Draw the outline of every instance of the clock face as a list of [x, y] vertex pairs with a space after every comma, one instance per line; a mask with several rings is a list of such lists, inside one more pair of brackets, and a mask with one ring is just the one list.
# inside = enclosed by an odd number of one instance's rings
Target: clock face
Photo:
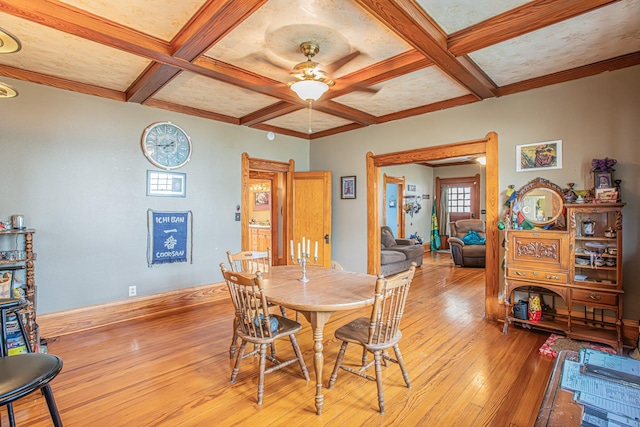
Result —
[[183, 166], [190, 160], [191, 152], [191, 142], [190, 138], [182, 128], [170, 122], [159, 122], [151, 125], [145, 129], [142, 138], [142, 147], [144, 154], [151, 163], [160, 168], [168, 170], [175, 169]]

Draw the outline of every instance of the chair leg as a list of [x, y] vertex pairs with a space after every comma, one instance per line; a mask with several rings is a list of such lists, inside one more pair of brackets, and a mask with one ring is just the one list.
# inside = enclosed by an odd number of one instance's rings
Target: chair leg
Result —
[[382, 377], [381, 360], [382, 358], [380, 349], [374, 352], [375, 367], [376, 383], [377, 383], [378, 399], [380, 411], [381, 415], [385, 413], [384, 408], [384, 401], [383, 390]]
[[47, 403], [52, 420], [55, 427], [62, 427], [62, 422], [60, 418], [59, 414], [53, 395], [52, 391], [48, 383], [42, 390], [44, 396]]
[[10, 403], [6, 405], [8, 418], [10, 427], [15, 427], [15, 421], [14, 414], [13, 410], [12, 403]]
[[236, 357], [236, 361], [233, 368], [231, 377], [230, 382], [233, 383], [235, 382], [237, 375], [239, 371], [239, 367], [243, 357], [246, 348], [247, 342], [243, 340], [240, 347], [239, 351]]
[[229, 351], [230, 357], [230, 359], [234, 359], [234, 358], [236, 354], [236, 346], [238, 337], [237, 336], [237, 332], [236, 328], [237, 326], [236, 319], [234, 316], [233, 323], [233, 335]]
[[394, 347], [394, 351], [399, 365], [402, 372], [403, 377], [408, 388], [411, 388], [409, 377], [400, 351], [399, 346], [397, 343]]
[[349, 342], [343, 341], [332, 373], [330, 379], [328, 387], [328, 389], [332, 389], [333, 386], [337, 378], [337, 376], [339, 369], [347, 348]]
[[262, 405], [264, 390], [264, 378], [265, 374], [266, 354], [266, 350], [267, 344], [261, 344], [260, 347], [259, 375], [258, 390], [258, 405]]
[[366, 348], [367, 347], [363, 347], [362, 362], [362, 366], [365, 366], [367, 363], [368, 356], [368, 352]]
[[295, 353], [297, 357], [303, 374], [307, 382], [310, 381], [309, 373], [303, 358], [301, 352], [294, 334], [291, 334], [290, 337], [291, 342]]

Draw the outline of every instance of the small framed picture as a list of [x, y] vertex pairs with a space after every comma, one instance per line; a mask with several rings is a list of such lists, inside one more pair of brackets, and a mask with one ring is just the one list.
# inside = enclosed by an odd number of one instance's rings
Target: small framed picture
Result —
[[341, 179], [341, 199], [356, 199], [356, 176], [342, 176]]
[[616, 188], [595, 188], [595, 197], [597, 202], [606, 203], [614, 203], [617, 201], [618, 195]]
[[254, 193], [254, 210], [269, 210], [271, 206], [270, 201], [270, 192], [259, 191]]
[[594, 170], [594, 189], [611, 189], [613, 184], [612, 175], [612, 171], [608, 171]]
[[539, 170], [546, 169], [562, 169], [562, 140], [556, 141], [551, 141], [520, 145], [516, 146], [516, 167], [518, 172]]
[[159, 171], [147, 170], [147, 196], [172, 197], [186, 197], [186, 173], [170, 172], [161, 172]]

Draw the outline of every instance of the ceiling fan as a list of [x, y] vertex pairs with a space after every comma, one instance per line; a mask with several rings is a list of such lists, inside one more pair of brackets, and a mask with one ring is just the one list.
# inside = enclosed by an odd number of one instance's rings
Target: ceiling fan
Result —
[[[319, 51], [319, 44], [312, 42], [303, 42], [298, 49], [307, 57], [307, 61], [302, 62], [295, 65], [290, 73], [295, 80], [288, 83], [289, 87], [304, 101], [315, 101], [321, 97], [329, 88], [335, 85], [335, 81], [329, 77], [334, 72], [361, 54], [357, 50], [327, 66], [325, 70], [320, 69], [320, 64], [311, 60]], [[358, 87], [356, 90], [376, 93], [374, 89]]]

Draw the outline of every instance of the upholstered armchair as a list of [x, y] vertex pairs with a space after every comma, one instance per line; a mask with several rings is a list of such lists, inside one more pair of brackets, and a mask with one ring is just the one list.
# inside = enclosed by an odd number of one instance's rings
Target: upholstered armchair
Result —
[[477, 219], [467, 219], [455, 221], [450, 223], [450, 236], [448, 240], [453, 260], [456, 266], [469, 267], [485, 267], [486, 239], [486, 228], [485, 221]]

